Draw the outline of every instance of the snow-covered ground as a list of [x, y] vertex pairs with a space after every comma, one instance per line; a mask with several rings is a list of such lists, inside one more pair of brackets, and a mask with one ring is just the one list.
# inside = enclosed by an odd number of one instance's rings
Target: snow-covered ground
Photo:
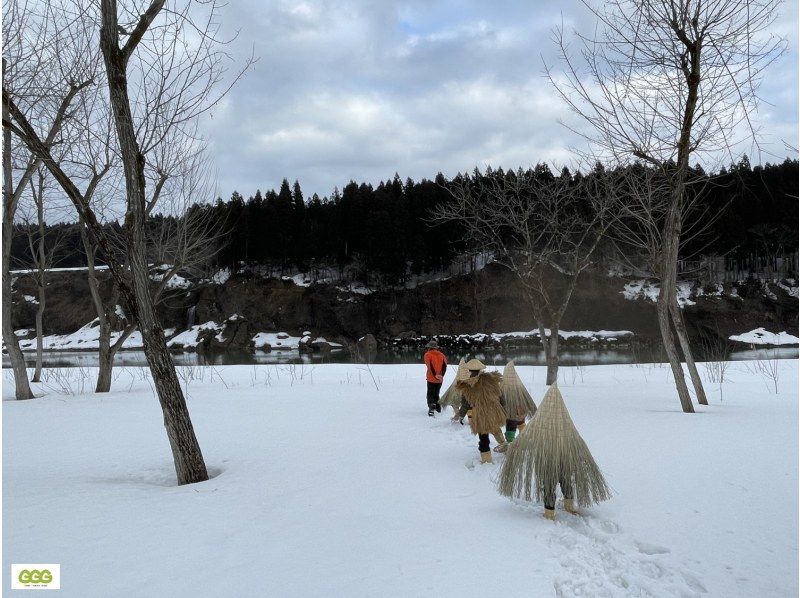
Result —
[[[645, 299], [653, 302], [657, 301], [660, 294], [660, 283], [650, 281], [643, 279], [630, 281], [626, 284], [621, 292], [626, 300], [632, 300]], [[696, 304], [691, 298], [693, 291], [694, 283], [690, 281], [678, 281], [677, 286], [677, 298], [680, 308]]]
[[197, 335], [206, 330], [212, 330], [218, 332], [217, 337], [225, 325], [213, 321], [209, 321], [204, 323], [195, 325], [169, 339], [167, 343], [168, 347], [173, 347], [196, 348], [200, 341]]
[[284, 332], [258, 332], [252, 339], [257, 350], [266, 347], [275, 350], [297, 350], [301, 342], [305, 337], [296, 337]]
[[[65, 267], [47, 268], [46, 271], [51, 272], [84, 272], [88, 270], [88, 266], [83, 266], [79, 267]], [[12, 275], [23, 274], [29, 274], [39, 271], [34, 269], [16, 269], [10, 271]], [[107, 270], [109, 266], [105, 265], [96, 265], [94, 270]]]
[[[719, 283], [701, 285], [699, 281], [693, 280], [677, 281], [677, 299], [681, 308], [697, 304], [692, 298], [706, 297], [721, 298], [725, 295], [724, 286]], [[646, 279], [628, 281], [621, 292], [626, 300], [648, 300], [656, 303], [660, 294], [660, 283]], [[789, 278], [788, 279], [766, 280], [760, 280], [761, 291], [764, 295], [774, 301], [779, 300], [770, 285], [778, 287], [794, 298], [798, 297], [797, 280]], [[730, 285], [728, 297], [742, 299], [738, 292], [737, 285], [745, 281], [741, 281]], [[614, 270], [609, 272], [609, 276], [615, 276]]]
[[[615, 339], [619, 337], [633, 336], [633, 332], [625, 330], [609, 331], [610, 330], [590, 331], [576, 331], [558, 330], [558, 336], [564, 339], [576, 338], [583, 338], [592, 340], [603, 339]], [[529, 331], [518, 331], [503, 333], [498, 333], [470, 335], [461, 335], [467, 337], [473, 337], [490, 336], [495, 340], [501, 341], [510, 338], [518, 338], [522, 339], [529, 338], [540, 338], [540, 331], [537, 329]], [[545, 328], [545, 334], [548, 338], [552, 331], [548, 328]]]
[[[98, 321], [96, 318], [73, 333], [64, 335], [47, 335], [43, 337], [43, 350], [48, 351], [97, 351], [99, 347], [99, 330]], [[310, 342], [327, 342], [332, 349], [343, 349], [342, 345], [329, 341], [324, 338], [311, 335], [307, 337], [295, 337], [283, 332], [259, 332], [252, 339], [256, 349], [269, 349], [279, 351], [298, 350], [301, 343]], [[169, 339], [167, 345], [174, 348], [195, 349], [200, 342], [199, 334], [207, 330], [215, 330], [217, 338], [221, 341], [225, 323], [211, 321], [195, 325]], [[141, 349], [144, 345], [139, 331], [134, 331], [125, 341], [122, 348], [126, 350]], [[36, 336], [20, 340], [20, 348], [26, 352], [34, 352], [36, 348]], [[19, 338], [35, 334], [31, 329], [21, 329], [14, 332]], [[122, 332], [114, 331], [111, 335], [111, 343], [116, 342]], [[168, 337], [174, 334], [175, 330], [171, 328], [164, 331]], [[235, 314], [228, 319], [232, 321], [241, 317]]]
[[[63, 596], [349, 596], [647, 596], [780, 597], [797, 595], [798, 517], [797, 360], [777, 362], [779, 394], [757, 363], [731, 363], [720, 395], [716, 385], [708, 384], [711, 405], [692, 415], [681, 414], [667, 368], [660, 365], [562, 368], [560, 385], [573, 418], [614, 490], [615, 497], [575, 518], [559, 510], [556, 524], [541, 518], [541, 505], [513, 504], [497, 494], [493, 484], [502, 455], [491, 465], [477, 465], [476, 439], [445, 415], [425, 416], [424, 368], [419, 365], [365, 365], [182, 367], [193, 423], [214, 479], [191, 486], [177, 487], [160, 410], [142, 368], [119, 368], [111, 395], [77, 394], [87, 370], [53, 371], [40, 400], [3, 402], [4, 527], [3, 588], [8, 589], [11, 563], [60, 563]], [[538, 403], [544, 392], [544, 368], [519, 366], [518, 371]], [[14, 391], [5, 379], [4, 398]]]
[[[539, 329], [525, 331], [518, 331], [448, 335], [442, 334], [433, 336], [440, 341], [445, 338], [469, 344], [474, 343], [482, 343], [488, 340], [500, 343], [513, 340], [536, 341], [541, 337]], [[558, 336], [563, 339], [582, 338], [596, 343], [601, 340], [610, 341], [618, 340], [620, 338], [632, 337], [634, 333], [627, 330], [618, 330], [614, 331], [606, 330], [592, 331], [586, 330], [576, 331], [558, 330]], [[411, 339], [421, 345], [432, 337], [426, 336]], [[545, 336], [548, 337], [552, 334], [550, 328], [544, 328]], [[409, 341], [407, 339], [395, 338], [395, 342]]]
[[[70, 350], [95, 351], [99, 350], [99, 335], [100, 331], [97, 318], [91, 321], [73, 333], [64, 335], [48, 335], [42, 337], [44, 351], [65, 351]], [[123, 343], [123, 349], [135, 349], [144, 347], [140, 331], [134, 331]], [[36, 351], [36, 341], [35, 337], [19, 341], [22, 351], [31, 352]], [[123, 332], [113, 331], [111, 335], [111, 344], [115, 343]], [[175, 329], [167, 329], [164, 333], [172, 334]]]
[[742, 334], [730, 336], [730, 340], [757, 345], [779, 346], [786, 345], [795, 345], [800, 343], [800, 338], [786, 332], [774, 333], [767, 331], [762, 327]]

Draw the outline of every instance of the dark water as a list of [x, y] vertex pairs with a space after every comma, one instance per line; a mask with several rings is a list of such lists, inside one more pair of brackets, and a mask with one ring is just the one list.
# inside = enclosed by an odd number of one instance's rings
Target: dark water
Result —
[[[354, 363], [351, 355], [345, 351], [333, 351], [325, 353], [300, 354], [296, 351], [243, 353], [230, 352], [203, 357], [195, 353], [173, 354], [176, 365], [215, 365], [308, 363], [312, 364], [335, 363]], [[610, 364], [655, 363], [667, 361], [660, 350], [652, 349], [623, 349], [575, 350], [561, 352], [560, 363], [565, 366]], [[488, 365], [504, 365], [512, 358], [519, 365], [545, 365], [544, 352], [527, 349], [516, 351], [461, 353], [457, 351], [446, 352], [449, 361], [456, 364], [461, 357], [471, 358], [476, 357]], [[97, 353], [93, 352], [46, 352], [44, 358], [43, 367], [92, 367], [98, 365]], [[753, 350], [734, 351], [729, 355], [729, 360], [775, 359], [798, 359], [798, 347], [779, 347]], [[423, 351], [379, 351], [369, 360], [373, 363], [386, 364], [421, 363]], [[125, 366], [142, 366], [147, 365], [143, 351], [124, 351], [117, 354], [114, 364]], [[35, 355], [25, 354], [26, 362], [33, 368]], [[695, 356], [698, 361], [708, 361], [710, 356], [699, 353]], [[8, 358], [4, 354], [2, 367], [9, 367]]]

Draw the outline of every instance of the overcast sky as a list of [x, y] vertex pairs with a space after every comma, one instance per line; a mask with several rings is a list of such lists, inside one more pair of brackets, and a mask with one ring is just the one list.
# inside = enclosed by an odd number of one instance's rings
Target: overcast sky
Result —
[[[562, 20], [588, 32], [593, 26], [580, 2], [427, 0], [332, 1], [328, 0], [258, 2], [254, 0], [237, 0], [225, 6], [220, 16], [226, 31], [241, 30], [232, 50], [243, 57], [253, 47], [259, 61], [205, 124], [217, 170], [217, 193], [226, 199], [236, 189], [246, 197], [261, 189], [277, 188], [282, 178], [299, 179], [307, 198], [314, 192], [324, 195], [352, 180], [376, 183], [399, 173], [402, 178], [431, 178], [440, 171], [447, 175], [488, 165], [514, 168], [542, 161], [562, 163], [569, 160], [568, 148], [579, 143], [558, 121], [571, 118], [543, 77], [542, 56], [552, 63], [551, 29]], [[761, 91], [766, 101], [755, 118], [762, 129], [765, 153], [751, 162], [779, 161], [791, 152], [783, 142], [798, 146], [797, 1], [788, 0], [776, 25], [777, 32], [789, 39], [789, 50], [770, 70]]]

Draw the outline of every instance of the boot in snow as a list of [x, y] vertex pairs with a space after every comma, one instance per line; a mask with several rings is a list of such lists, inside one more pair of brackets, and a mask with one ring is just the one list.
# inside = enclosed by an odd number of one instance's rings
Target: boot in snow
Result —
[[546, 508], [544, 510], [544, 518], [553, 521], [555, 521], [556, 517], [554, 509], [550, 509]]
[[481, 463], [484, 464], [491, 464], [492, 462], [492, 456], [491, 452], [487, 451], [488, 452], [482, 452], [480, 453]]
[[503, 442], [502, 444], [499, 444], [493, 448], [494, 452], [500, 453], [504, 453], [507, 451], [508, 447], [509, 446], [507, 442]]
[[493, 450], [499, 453], [503, 453], [507, 451], [508, 445], [504, 435], [499, 428], [492, 433], [495, 438], [498, 444]]
[[580, 514], [576, 507], [573, 499], [565, 498], [563, 502], [564, 509], [568, 512], [575, 515], [579, 515]]

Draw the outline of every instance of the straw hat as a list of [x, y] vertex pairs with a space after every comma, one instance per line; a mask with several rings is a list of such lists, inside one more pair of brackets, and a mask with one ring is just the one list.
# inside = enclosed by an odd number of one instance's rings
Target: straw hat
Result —
[[438, 348], [439, 346], [437, 342], [435, 340], [431, 340], [424, 346], [427, 348]]
[[465, 364], [466, 369], [470, 371], [479, 371], [484, 370], [486, 366], [481, 362], [477, 359], [472, 359]]

